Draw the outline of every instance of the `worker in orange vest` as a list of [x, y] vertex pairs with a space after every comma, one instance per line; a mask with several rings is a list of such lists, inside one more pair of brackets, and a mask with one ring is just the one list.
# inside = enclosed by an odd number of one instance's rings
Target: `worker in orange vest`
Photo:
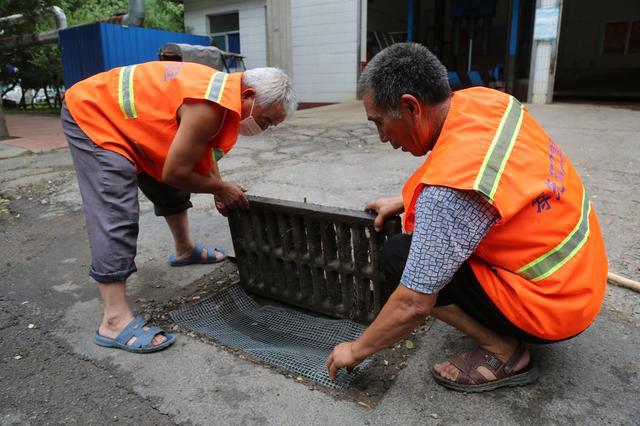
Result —
[[216, 207], [225, 217], [230, 209], [247, 208], [249, 204], [242, 186], [222, 179], [216, 162], [236, 144], [238, 134], [252, 136], [280, 123], [297, 108], [291, 80], [280, 70], [273, 68], [258, 68], [239, 73], [225, 73], [200, 64], [176, 62], [150, 62], [112, 69], [79, 82], [67, 90], [61, 114], [64, 132], [68, 141], [83, 201], [92, 257], [89, 274], [97, 281], [104, 306], [103, 319], [94, 335], [95, 344], [139, 353], [154, 352], [172, 345], [176, 338], [157, 327], [149, 327], [141, 316], [134, 317], [125, 299], [126, 280], [136, 269], [135, 261], [139, 217], [138, 188], [153, 202], [156, 215], [165, 217], [175, 243], [175, 253], [168, 258], [171, 266], [221, 262], [226, 256], [222, 250], [196, 244], [190, 234], [187, 209], [191, 207], [190, 193], [213, 193]]
[[530, 383], [538, 376], [525, 343], [545, 344], [572, 338], [586, 329], [595, 319], [604, 298], [607, 273], [607, 258], [598, 221], [581, 179], [563, 151], [514, 96], [480, 86], [451, 93], [445, 67], [423, 45], [400, 42], [382, 51], [368, 64], [359, 82], [368, 119], [376, 125], [381, 140], [415, 156], [428, 156], [422, 166], [407, 180], [401, 197], [377, 199], [364, 207], [379, 212], [374, 225], [379, 230], [385, 219], [404, 212], [403, 225], [406, 233], [391, 238], [385, 246], [382, 259], [392, 294], [373, 323], [356, 341], [337, 345], [326, 361], [331, 378], [339, 368], [354, 366], [368, 356], [398, 341], [430, 315], [457, 328], [478, 343], [474, 351], [462, 353], [432, 367], [432, 375], [439, 384], [458, 391], [477, 392]]

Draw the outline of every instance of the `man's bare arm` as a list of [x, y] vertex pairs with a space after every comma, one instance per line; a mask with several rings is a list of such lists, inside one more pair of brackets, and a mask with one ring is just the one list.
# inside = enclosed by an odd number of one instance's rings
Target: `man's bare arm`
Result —
[[355, 366], [368, 356], [398, 341], [419, 325], [430, 313], [436, 301], [437, 294], [423, 294], [410, 289], [400, 283], [374, 321], [356, 341], [343, 343], [336, 346], [327, 359], [327, 364], [330, 378], [335, 378], [338, 368]]
[[206, 152], [208, 143], [222, 124], [223, 114], [223, 109], [218, 105], [210, 103], [185, 103], [180, 108], [178, 115], [180, 123], [177, 133], [167, 155], [162, 174], [162, 181], [190, 192], [210, 193], [216, 195], [228, 208], [248, 208], [248, 202], [244, 194], [244, 188], [237, 184], [223, 182], [218, 173], [212, 173], [206, 176], [198, 174], [194, 170], [195, 166]]

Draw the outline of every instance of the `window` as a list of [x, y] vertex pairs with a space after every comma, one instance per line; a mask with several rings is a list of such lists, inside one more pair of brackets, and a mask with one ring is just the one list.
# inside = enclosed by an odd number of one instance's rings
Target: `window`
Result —
[[213, 45], [224, 51], [240, 53], [239, 17], [238, 12], [209, 16], [209, 29], [213, 39]]
[[605, 23], [603, 46], [603, 54], [636, 54], [640, 53], [640, 21], [619, 21]]

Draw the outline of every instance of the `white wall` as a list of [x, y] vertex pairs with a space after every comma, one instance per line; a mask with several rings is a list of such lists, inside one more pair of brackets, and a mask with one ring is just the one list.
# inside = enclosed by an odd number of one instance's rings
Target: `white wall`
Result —
[[299, 102], [341, 102], [355, 99], [357, 87], [358, 47], [358, 0], [291, 0], [291, 17], [293, 76], [297, 95]]
[[[340, 102], [356, 99], [358, 66], [358, 0], [291, 0], [291, 25], [293, 78], [297, 96], [299, 102]], [[239, 11], [241, 53], [246, 56], [245, 62], [248, 68], [267, 66], [265, 0], [246, 0], [242, 1], [224, 0], [184, 0], [185, 10], [185, 27], [192, 27], [192, 32], [198, 34], [209, 34], [207, 15]]]
[[184, 0], [184, 15], [185, 27], [191, 28], [194, 34], [209, 34], [209, 24], [207, 16], [217, 14], [235, 12], [239, 13], [240, 48], [241, 54], [245, 56], [245, 63], [247, 68], [251, 68], [267, 66], [265, 0], [249, 0], [245, 1], [223, 0], [210, 1], [204, 0]]

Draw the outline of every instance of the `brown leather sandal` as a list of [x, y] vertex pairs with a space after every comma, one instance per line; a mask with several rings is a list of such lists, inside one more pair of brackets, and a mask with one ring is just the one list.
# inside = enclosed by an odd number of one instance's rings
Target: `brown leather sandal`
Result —
[[[448, 361], [460, 371], [455, 381], [450, 380], [443, 377], [432, 368], [432, 374], [437, 383], [450, 389], [463, 392], [484, 392], [507, 386], [520, 386], [534, 382], [538, 377], [538, 371], [534, 368], [532, 360], [525, 368], [513, 373], [513, 367], [522, 356], [526, 349], [523, 343], [520, 343], [511, 357], [507, 362], [503, 362], [492, 353], [480, 347], [469, 353], [459, 353]], [[485, 367], [496, 376], [496, 380], [488, 380], [478, 371], [478, 367]]]

